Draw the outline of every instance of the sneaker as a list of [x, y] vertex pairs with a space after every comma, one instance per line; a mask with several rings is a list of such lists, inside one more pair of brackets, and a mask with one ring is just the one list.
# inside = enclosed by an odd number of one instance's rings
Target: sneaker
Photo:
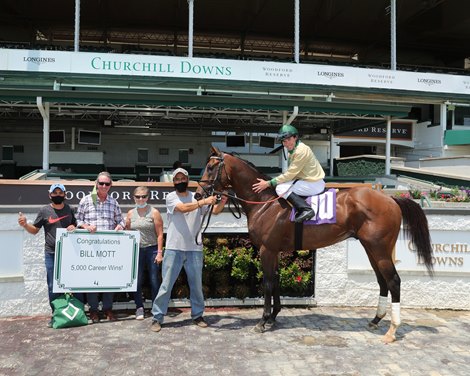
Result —
[[144, 309], [145, 308], [141, 307], [137, 309], [136, 312], [135, 316], [136, 320], [144, 320]]
[[208, 324], [207, 324], [202, 316], [201, 316], [192, 321], [194, 324], [201, 328], [205, 328], [208, 327]]
[[53, 318], [52, 318], [48, 321], [47, 326], [48, 328], [52, 328], [53, 326]]
[[89, 315], [90, 319], [92, 322], [93, 323], [98, 323], [100, 322], [100, 318], [98, 312], [96, 311], [91, 311]]
[[111, 311], [113, 310], [106, 310], [105, 313], [105, 315], [108, 321], [117, 321], [117, 319], [113, 312]]
[[152, 321], [151, 327], [151, 331], [155, 332], [159, 332], [161, 329], [161, 324], [157, 321]]

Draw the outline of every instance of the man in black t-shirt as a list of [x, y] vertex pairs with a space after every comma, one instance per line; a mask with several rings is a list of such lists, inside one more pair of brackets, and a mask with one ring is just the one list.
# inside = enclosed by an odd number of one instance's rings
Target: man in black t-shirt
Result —
[[[53, 276], [56, 240], [56, 230], [59, 228], [65, 228], [69, 231], [73, 231], [76, 226], [76, 218], [71, 208], [68, 204], [64, 203], [66, 190], [63, 184], [55, 183], [49, 187], [49, 196], [51, 203], [41, 208], [35, 220], [32, 224], [27, 222], [27, 219], [20, 211], [18, 221], [19, 225], [23, 227], [27, 232], [34, 235], [38, 233], [44, 227], [45, 241], [45, 262], [47, 278], [49, 302], [53, 310], [51, 302], [61, 294], [53, 294]], [[83, 301], [83, 294], [74, 294], [74, 296]], [[50, 327], [53, 322], [49, 322]]]

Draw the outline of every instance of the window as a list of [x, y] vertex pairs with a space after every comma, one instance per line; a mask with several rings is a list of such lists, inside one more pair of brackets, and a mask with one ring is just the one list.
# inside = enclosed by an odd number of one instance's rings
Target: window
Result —
[[138, 150], [137, 148], [137, 162], [140, 163], [148, 163], [148, 149], [139, 148]]
[[49, 133], [49, 143], [52, 144], [65, 144], [65, 131], [63, 130], [51, 130]]
[[13, 145], [3, 145], [2, 148], [2, 160], [5, 161], [12, 161], [13, 159]]
[[226, 146], [229, 147], [244, 147], [245, 145], [245, 136], [243, 135], [236, 135], [232, 136], [226, 136]]
[[182, 163], [184, 164], [189, 163], [189, 150], [187, 149], [179, 149], [179, 154], [178, 160]]
[[78, 135], [78, 144], [96, 145], [100, 145], [101, 143], [101, 132], [99, 131], [79, 130]]
[[271, 149], [275, 147], [275, 138], [266, 136], [259, 136], [259, 145], [260, 147], [271, 148]]

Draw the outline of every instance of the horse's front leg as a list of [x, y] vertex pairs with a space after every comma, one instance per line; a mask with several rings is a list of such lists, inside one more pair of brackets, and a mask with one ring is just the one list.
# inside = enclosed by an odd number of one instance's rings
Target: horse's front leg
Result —
[[271, 316], [271, 303], [273, 287], [273, 280], [272, 275], [267, 275], [265, 272], [263, 276], [264, 298], [264, 305], [263, 314], [261, 320], [257, 324], [254, 329], [257, 332], [261, 333], [267, 330], [266, 325]]
[[[275, 277], [277, 265], [277, 255], [270, 254], [263, 246], [260, 251], [260, 255], [263, 272], [264, 300], [264, 305], [263, 314], [261, 319], [255, 327], [254, 330], [261, 333], [265, 331], [271, 327], [274, 320], [271, 312], [272, 308], [272, 304], [271, 302], [273, 294], [275, 290], [276, 277]], [[278, 297], [279, 303], [280, 306], [280, 301]], [[276, 299], [275, 297], [275, 305], [276, 303]], [[278, 312], [277, 310], [276, 316]]]
[[272, 297], [273, 295], [273, 307], [272, 312], [265, 326], [267, 329], [271, 328], [274, 324], [277, 316], [280, 311], [281, 311], [280, 290], [280, 280], [279, 271], [276, 269], [273, 280]]

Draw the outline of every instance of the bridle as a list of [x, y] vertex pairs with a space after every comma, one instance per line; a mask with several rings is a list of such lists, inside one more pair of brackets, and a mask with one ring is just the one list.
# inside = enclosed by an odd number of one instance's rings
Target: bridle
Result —
[[[220, 198], [222, 195], [229, 198], [229, 210], [235, 218], [240, 219], [241, 217], [241, 210], [239, 202], [244, 202], [248, 204], [265, 204], [277, 201], [278, 200], [283, 197], [283, 195], [277, 196], [272, 199], [265, 201], [253, 201], [244, 199], [223, 191], [218, 191], [214, 189], [218, 182], [222, 187], [222, 174], [224, 171], [228, 182], [227, 187], [231, 187], [231, 180], [226, 168], [223, 153], [219, 155], [210, 156], [209, 160], [212, 159], [219, 161], [217, 165], [217, 170], [215, 174], [215, 178], [206, 180], [200, 180], [198, 183], [204, 193], [204, 197], [215, 195]], [[201, 227], [196, 237], [196, 244], [199, 244], [197, 238], [202, 229], [202, 234], [204, 234], [209, 224], [212, 213], [213, 204], [204, 215], [201, 223]], [[234, 209], [233, 210], [230, 204], [233, 204]], [[207, 221], [204, 227], [204, 224], [207, 216]], [[204, 185], [200, 184], [204, 182]]]
[[228, 186], [232, 186], [230, 176], [226, 169], [223, 155], [221, 156], [211, 156], [210, 159], [215, 159], [221, 162], [217, 166], [217, 171], [215, 179], [206, 180], [202, 180], [198, 183], [202, 182], [206, 183], [209, 182], [211, 183], [210, 188], [210, 190], [205, 189], [202, 185], [200, 185], [206, 195], [217, 195], [221, 196], [223, 195], [235, 201], [244, 202], [248, 204], [264, 204], [274, 202], [278, 200], [285, 195], [281, 195], [269, 200], [263, 201], [254, 201], [248, 200], [220, 191], [216, 191], [214, 188], [217, 182], [221, 183], [222, 170], [225, 171], [225, 174], [229, 183]]
[[[215, 189], [216, 183], [221, 183], [222, 170], [225, 171], [228, 180], [230, 183], [230, 178], [226, 170], [223, 156], [212, 156], [208, 159], [214, 159], [220, 161], [217, 165], [217, 169], [216, 173], [215, 178], [208, 180], [200, 180], [198, 183], [204, 193], [204, 197], [216, 195], [219, 200], [221, 196], [224, 195], [234, 200], [237, 197], [229, 195], [225, 192], [217, 191]], [[195, 242], [199, 245], [198, 241], [198, 237], [199, 233], [204, 234], [210, 222], [212, 214], [213, 205], [212, 204], [204, 214], [201, 223], [201, 227], [196, 236]], [[239, 205], [237, 205], [235, 201], [230, 201], [234, 204], [235, 210], [231, 208], [229, 202], [229, 207], [231, 212], [235, 218], [240, 219], [241, 217], [241, 210]], [[205, 182], [205, 185], [200, 184]], [[207, 223], [204, 225], [205, 221]]]

